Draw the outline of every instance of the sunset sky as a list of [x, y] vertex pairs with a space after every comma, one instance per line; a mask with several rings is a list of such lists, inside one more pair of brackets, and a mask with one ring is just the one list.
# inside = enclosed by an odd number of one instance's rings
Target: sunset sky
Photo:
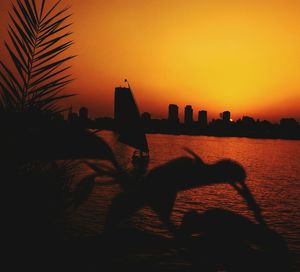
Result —
[[[231, 110], [234, 120], [244, 115], [276, 121], [281, 117], [296, 117], [300, 122], [300, 0], [254, 0], [250, 1], [238, 0], [213, 0], [209, 1], [193, 0], [186, 1], [170, 0], [129, 0], [125, 1], [79, 0], [65, 0], [63, 4], [71, 4], [74, 25], [71, 27], [75, 44], [70, 52], [79, 55], [73, 62], [73, 73], [76, 80], [70, 87], [71, 91], [78, 93], [78, 96], [70, 101], [76, 109], [82, 105], [89, 107], [92, 116], [104, 115], [112, 117], [114, 87], [121, 85], [126, 77], [130, 82], [141, 111], [151, 112], [154, 117], [166, 117], [168, 103], [174, 103], [179, 105], [182, 113], [185, 104], [192, 104], [195, 111], [206, 108], [210, 118], [216, 118], [222, 110]], [[10, 0], [0, 0], [0, 28], [1, 40], [6, 39], [6, 31], [9, 20], [7, 14], [10, 8]], [[4, 46], [1, 42], [0, 51], [2, 57]]]

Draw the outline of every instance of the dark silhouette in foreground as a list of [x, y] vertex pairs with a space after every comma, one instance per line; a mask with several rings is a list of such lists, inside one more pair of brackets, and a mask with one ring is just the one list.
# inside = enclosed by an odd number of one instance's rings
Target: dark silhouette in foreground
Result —
[[[97, 139], [88, 131], [75, 135], [72, 141], [74, 149], [70, 149], [66, 137], [53, 141], [59, 143], [63, 153], [58, 153], [49, 147], [44, 154], [54, 159], [56, 155], [81, 159], [81, 147], [75, 148], [81, 140], [94, 139], [99, 149], [95, 154], [92, 148], [85, 149], [84, 157], [96, 158], [111, 161], [113, 165], [101, 165], [97, 163], [86, 162], [95, 172], [81, 180], [74, 191], [67, 190], [61, 197], [61, 203], [57, 213], [64, 210], [64, 204], [78, 205], [87, 199], [97, 176], [113, 176], [113, 182], [119, 184], [122, 190], [113, 199], [108, 213], [105, 231], [95, 239], [77, 239], [65, 241], [63, 236], [57, 235], [54, 230], [55, 224], [49, 224], [48, 214], [44, 207], [49, 205], [49, 212], [54, 211], [50, 204], [57, 194], [46, 188], [41, 195], [41, 180], [45, 181], [46, 173], [34, 178], [36, 171], [32, 172], [27, 166], [23, 170], [29, 171], [33, 184], [23, 183], [24, 172], [13, 173], [18, 178], [12, 189], [18, 188], [12, 216], [13, 228], [6, 233], [14, 233], [13, 237], [8, 236], [10, 248], [6, 249], [17, 255], [23, 267], [30, 267], [32, 271], [121, 271], [125, 270], [136, 271], [164, 271], [173, 265], [179, 270], [181, 260], [188, 266], [182, 269], [186, 271], [266, 271], [273, 271], [279, 267], [281, 271], [290, 271], [287, 249], [283, 240], [277, 234], [266, 227], [259, 207], [245, 183], [246, 174], [242, 166], [232, 160], [222, 160], [213, 164], [206, 164], [195, 154], [187, 149], [192, 156], [181, 157], [170, 161], [149, 171], [137, 168], [129, 172], [123, 169], [116, 160], [110, 148], [101, 138]], [[180, 191], [224, 182], [229, 183], [244, 197], [249, 207], [254, 213], [259, 224], [253, 223], [244, 217], [225, 210], [210, 210], [203, 213], [191, 212], [185, 215], [181, 226], [176, 226], [171, 222], [170, 217], [177, 193]], [[168, 238], [131, 228], [121, 228], [121, 222], [129, 219], [133, 213], [147, 205], [154, 210], [174, 237]], [[45, 156], [39, 157], [43, 153], [37, 151], [28, 155], [32, 158], [43, 162]], [[71, 203], [65, 203], [65, 196], [70, 197]], [[28, 250], [28, 244], [35, 246], [33, 250]], [[50, 133], [48, 143], [55, 136]], [[12, 263], [12, 267], [20, 265], [18, 263]], [[51, 185], [52, 177], [48, 177]], [[62, 134], [72, 136], [65, 132]], [[21, 220], [22, 224], [17, 223]]]
[[256, 202], [245, 182], [246, 178], [246, 172], [240, 164], [231, 160], [222, 160], [212, 164], [207, 164], [202, 161], [200, 157], [188, 149], [185, 150], [194, 157], [181, 157], [170, 161], [149, 171], [149, 172], [138, 179], [128, 175], [125, 179], [124, 172], [117, 179], [123, 189], [113, 200], [107, 219], [106, 230], [111, 231], [120, 223], [145, 206], [150, 206], [173, 235], [177, 236], [177, 227], [171, 222], [170, 217], [176, 198], [178, 192], [208, 185], [223, 183], [227, 183], [233, 187], [245, 200], [250, 210], [252, 210], [258, 222], [264, 224], [264, 220], [262, 216], [260, 208]]
[[[113, 199], [107, 215], [105, 230], [98, 238], [99, 245], [105, 246], [101, 250], [103, 266], [108, 267], [107, 271], [116, 271], [127, 269], [134, 271], [160, 271], [165, 269], [160, 263], [169, 266], [164, 262], [176, 263], [182, 261], [190, 266], [177, 269], [188, 271], [292, 271], [289, 252], [286, 244], [282, 237], [266, 225], [260, 208], [246, 184], [246, 172], [240, 164], [231, 160], [221, 160], [212, 164], [207, 164], [191, 150], [185, 149], [191, 156], [182, 157], [172, 160], [153, 169], [146, 173], [135, 168], [131, 171], [126, 171], [114, 160], [115, 171], [111, 168], [102, 166], [88, 162], [89, 166], [101, 175], [111, 175], [115, 184], [119, 184], [122, 190]], [[191, 211], [185, 214], [180, 225], [175, 225], [170, 218], [176, 198], [178, 192], [217, 183], [228, 183], [243, 197], [249, 208], [255, 214], [256, 223], [241, 215], [224, 209], [211, 209], [201, 213]], [[158, 216], [172, 235], [171, 239], [132, 228], [127, 230], [121, 223], [128, 220], [135, 212], [148, 205]], [[172, 257], [168, 260], [161, 259], [144, 264], [141, 256], [154, 255], [158, 252], [168, 252]]]
[[269, 228], [265, 225], [258, 224], [253, 222], [247, 218], [236, 213], [222, 209], [210, 209], [201, 214], [195, 211], [190, 211], [184, 215], [179, 231], [181, 239], [189, 249], [192, 257], [192, 261], [195, 267], [202, 271], [217, 271], [221, 270], [230, 271], [291, 271], [291, 262], [287, 245], [281, 236]]
[[133, 228], [120, 228], [114, 232], [114, 235], [108, 235], [104, 232], [98, 239], [95, 250], [96, 254], [90, 257], [95, 266], [100, 265], [104, 271], [118, 271], [122, 270], [139, 271], [164, 271], [176, 267], [174, 271], [262, 271], [292, 271], [289, 252], [285, 242], [281, 236], [266, 226], [256, 223], [241, 215], [225, 209], [210, 209], [202, 213], [194, 211], [187, 212], [183, 217], [182, 222], [178, 227], [178, 233], [176, 239], [165, 237]]

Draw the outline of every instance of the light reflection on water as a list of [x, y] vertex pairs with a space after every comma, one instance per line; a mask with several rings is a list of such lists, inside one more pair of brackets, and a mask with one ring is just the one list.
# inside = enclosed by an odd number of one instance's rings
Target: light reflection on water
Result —
[[[290, 249], [300, 258], [300, 169], [299, 165], [300, 159], [300, 141], [251, 139], [243, 138], [231, 138], [187, 136], [160, 135], [147, 135], [150, 148], [150, 168], [154, 167], [179, 156], [187, 155], [182, 148], [188, 147], [197, 153], [206, 162], [214, 162], [221, 159], [228, 158], [238, 161], [243, 165], [248, 174], [247, 183], [261, 206], [266, 220], [271, 227], [283, 235], [287, 241]], [[225, 208], [253, 218], [243, 201], [229, 185], [223, 184], [196, 189], [179, 193], [172, 217], [175, 223], [180, 223], [182, 215], [188, 210], [195, 209], [200, 212], [210, 208]], [[112, 198], [119, 190], [115, 185], [108, 187], [97, 187], [89, 200], [79, 211], [73, 223], [74, 233], [78, 230], [85, 235], [94, 235], [102, 231], [106, 212]], [[134, 217], [134, 224], [140, 228], [164, 235], [168, 234], [151, 210], [147, 208]], [[127, 167], [130, 167], [131, 149], [117, 142], [111, 132], [102, 132], [98, 134], [111, 144], [120, 162]], [[90, 171], [84, 168], [85, 172]]]

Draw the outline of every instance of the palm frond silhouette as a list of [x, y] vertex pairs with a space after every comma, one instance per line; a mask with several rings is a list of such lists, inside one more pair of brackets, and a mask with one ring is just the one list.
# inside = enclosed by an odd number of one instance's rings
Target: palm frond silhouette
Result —
[[67, 23], [67, 19], [72, 15], [69, 12], [69, 7], [58, 9], [61, 0], [56, 1], [53, 6], [46, 9], [46, 0], [39, 1], [33, 0], [17, 0], [16, 5], [12, 4], [13, 13], [10, 13], [11, 22], [8, 32], [11, 44], [5, 42], [5, 46], [10, 56], [12, 65], [8, 65], [0, 60], [0, 105], [1, 109], [22, 112], [32, 109], [51, 112], [55, 112], [59, 110], [56, 101], [72, 96], [74, 94], [63, 94], [64, 87], [72, 81], [70, 74], [64, 73], [72, 67], [65, 63], [75, 57], [63, 55], [65, 51], [73, 44], [73, 40], [65, 40], [73, 33], [65, 31], [72, 23]]
[[[85, 200], [93, 185], [90, 178], [86, 177], [77, 185], [72, 183], [79, 164], [74, 160], [85, 159], [94, 159], [113, 160], [113, 155], [107, 143], [92, 132], [82, 127], [73, 126], [58, 118], [61, 111], [58, 101], [73, 95], [65, 93], [65, 86], [72, 81], [71, 76], [67, 71], [72, 67], [66, 63], [76, 56], [66, 55], [66, 51], [74, 43], [69, 38], [72, 33], [68, 31], [70, 14], [69, 7], [59, 8], [62, 0], [47, 1], [43, 0], [17, 0], [12, 4], [11, 21], [8, 32], [10, 41], [5, 43], [9, 58], [6, 63], [0, 60], [0, 122], [2, 126], [2, 132], [0, 136], [0, 174], [5, 183], [5, 191], [12, 192], [17, 195], [10, 213], [14, 215], [16, 221], [21, 221], [30, 228], [35, 226], [50, 233], [55, 233], [54, 221], [70, 209], [78, 208]], [[7, 204], [12, 196], [8, 192], [7, 197]]]

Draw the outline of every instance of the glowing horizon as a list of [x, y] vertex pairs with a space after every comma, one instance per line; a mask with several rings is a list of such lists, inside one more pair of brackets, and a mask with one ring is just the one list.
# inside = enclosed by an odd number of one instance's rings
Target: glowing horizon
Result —
[[[179, 105], [181, 114], [186, 103], [193, 106], [195, 119], [197, 110], [204, 109], [208, 111], [209, 119], [218, 117], [219, 113], [226, 110], [231, 112], [234, 120], [244, 115], [275, 121], [282, 117], [293, 117], [300, 121], [300, 71], [300, 2], [292, 0], [254, 1], [247, 3], [238, 0], [224, 1], [177, 1], [107, 1], [92, 0], [88, 2], [77, 0], [63, 2], [72, 6], [74, 24], [72, 28], [75, 45], [71, 51], [79, 56], [73, 61], [73, 73], [76, 80], [69, 89], [80, 95], [70, 101], [75, 107], [86, 106], [90, 108], [92, 116], [111, 116], [113, 112], [113, 103], [114, 87], [123, 84], [123, 80], [128, 77], [141, 111], [148, 111], [155, 117], [166, 117], [168, 104], [173, 103]], [[0, 34], [6, 38], [6, 31], [9, 20], [7, 14], [10, 8], [9, 1], [2, 1]], [[2, 43], [0, 51], [5, 51]]]

